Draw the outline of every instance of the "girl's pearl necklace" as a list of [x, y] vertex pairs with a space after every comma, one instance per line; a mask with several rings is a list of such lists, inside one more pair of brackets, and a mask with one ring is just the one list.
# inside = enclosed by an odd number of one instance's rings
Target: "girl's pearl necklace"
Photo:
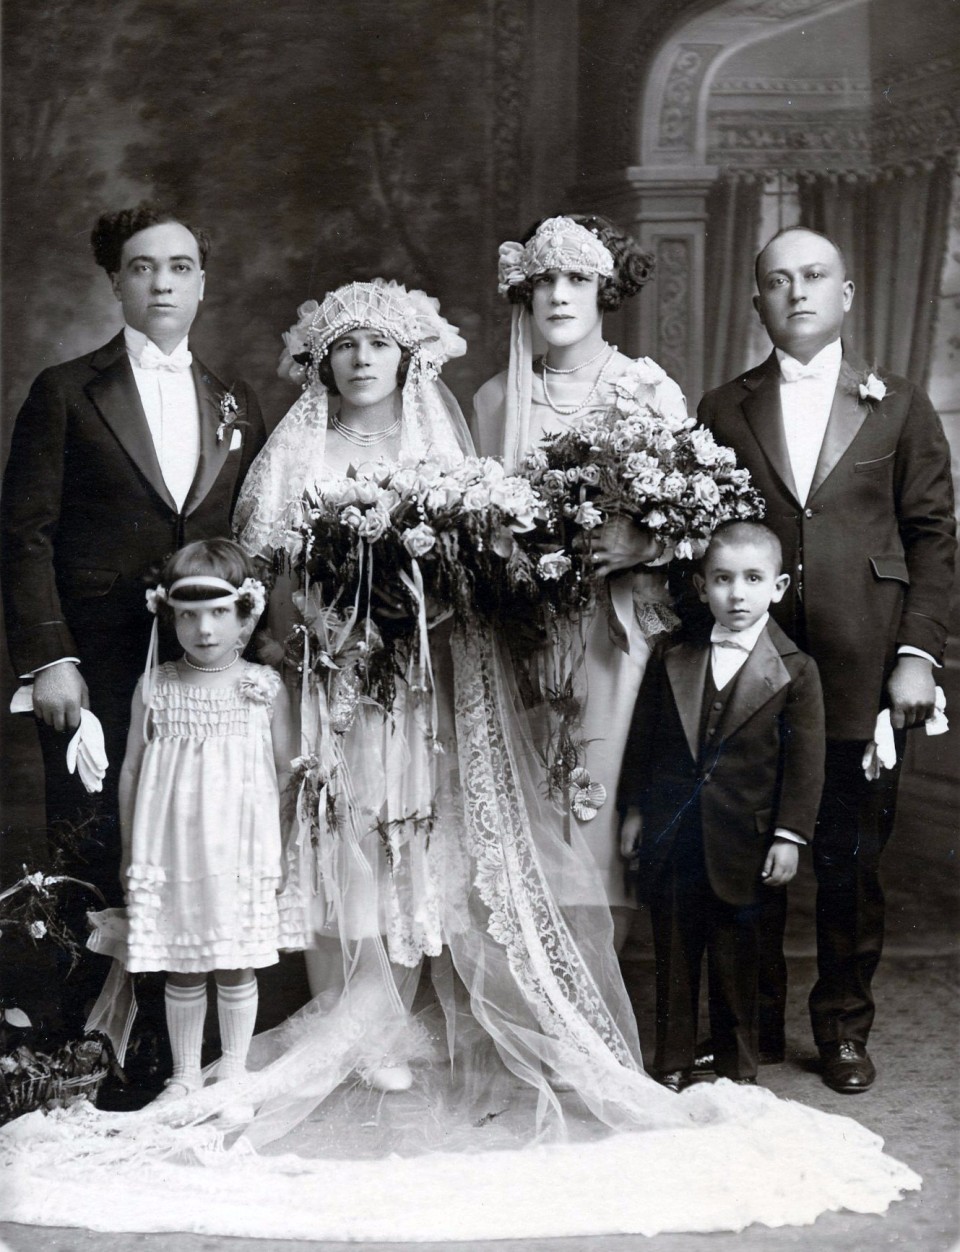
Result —
[[197, 665], [191, 661], [185, 651], [182, 659], [187, 666], [194, 671], [208, 673], [217, 673], [226, 671], [236, 664], [241, 655], [240, 649], [237, 649], [234, 657], [231, 661], [224, 665], [214, 667]]
[[364, 447], [370, 447], [384, 441], [399, 431], [401, 427], [402, 421], [401, 416], [388, 426], [379, 430], [370, 432], [363, 432], [345, 425], [340, 419], [338, 415], [334, 413], [332, 420], [333, 427], [343, 438], [357, 446]]
[[[562, 406], [555, 403], [549, 394], [547, 383], [547, 376], [544, 372], [542, 379], [544, 397], [549, 407], [559, 416], [570, 417], [580, 413], [590, 406], [598, 393], [605, 376], [606, 369], [617, 352], [617, 347], [609, 344], [609, 354], [601, 366], [596, 379], [585, 399], [580, 404], [573, 406]], [[557, 372], [575, 372], [573, 371], [553, 371]]]
[[[600, 358], [607, 349], [609, 345], [603, 342], [598, 352], [588, 359], [573, 367], [567, 368], [555, 368], [548, 365], [545, 355], [541, 362], [544, 370], [556, 375], [566, 375], [575, 373], [583, 369], [592, 364]], [[617, 351], [616, 346], [613, 351]]]

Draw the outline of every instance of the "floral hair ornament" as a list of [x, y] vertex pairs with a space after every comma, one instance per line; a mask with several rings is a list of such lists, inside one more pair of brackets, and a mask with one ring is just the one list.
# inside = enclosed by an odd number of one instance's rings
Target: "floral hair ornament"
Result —
[[[499, 248], [498, 291], [502, 294], [537, 274], [550, 270], [570, 271], [607, 277], [615, 272], [614, 256], [595, 234], [567, 216], [546, 219], [527, 243], [505, 242]], [[529, 441], [533, 354], [533, 339], [530, 314], [521, 303], [513, 304], [504, 435], [504, 467], [508, 474], [513, 474]]]
[[502, 243], [499, 248], [498, 291], [503, 296], [512, 287], [536, 275], [550, 270], [569, 271], [606, 277], [614, 274], [615, 264], [613, 255], [593, 232], [570, 218], [561, 216], [544, 220], [526, 245], [511, 241]]
[[[239, 588], [229, 581], [214, 575], [196, 574], [185, 576], [173, 582], [168, 590], [161, 584], [145, 593], [147, 608], [154, 616], [143, 677], [142, 692], [144, 707], [143, 736], [145, 742], [149, 742], [149, 716], [158, 665], [158, 646], [159, 640], [157, 616], [160, 602], [173, 607], [204, 605], [208, 607], [223, 607], [232, 604], [258, 618], [265, 608], [266, 595], [263, 583], [255, 578], [246, 578]], [[176, 593], [184, 587], [205, 588], [212, 592], [209, 596], [198, 599], [179, 598]]]
[[298, 322], [283, 335], [285, 347], [279, 367], [280, 377], [307, 384], [317, 381], [317, 367], [333, 343], [342, 336], [354, 330], [365, 328], [381, 331], [411, 353], [412, 365], [427, 378], [436, 378], [445, 361], [466, 353], [466, 344], [455, 328], [440, 315], [438, 301], [419, 290], [409, 290], [393, 281], [377, 278], [367, 282], [356, 282], [343, 286], [328, 294], [321, 303], [311, 299], [298, 308]]

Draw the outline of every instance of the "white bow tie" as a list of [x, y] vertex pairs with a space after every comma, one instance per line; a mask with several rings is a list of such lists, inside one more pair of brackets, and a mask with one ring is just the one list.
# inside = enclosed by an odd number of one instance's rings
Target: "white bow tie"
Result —
[[711, 631], [710, 642], [715, 646], [733, 648], [749, 653], [751, 649], [738, 638], [738, 633], [716, 624]]
[[192, 354], [184, 343], [179, 344], [172, 354], [166, 355], [153, 342], [148, 340], [141, 352], [138, 363], [141, 369], [163, 370], [173, 372], [181, 372], [189, 369], [192, 362]]
[[820, 379], [828, 376], [834, 367], [830, 361], [816, 360], [804, 364], [789, 356], [784, 356], [780, 361], [780, 368], [782, 380], [789, 383], [809, 379]]

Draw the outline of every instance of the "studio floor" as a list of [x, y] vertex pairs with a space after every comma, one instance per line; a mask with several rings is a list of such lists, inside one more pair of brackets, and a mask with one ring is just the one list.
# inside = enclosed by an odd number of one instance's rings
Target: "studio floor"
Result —
[[[898, 829], [883, 861], [888, 908], [887, 948], [876, 981], [878, 1013], [870, 1048], [880, 1075], [871, 1091], [852, 1097], [833, 1093], [820, 1082], [806, 1018], [805, 998], [813, 977], [813, 884], [808, 865], [792, 887], [788, 947], [791, 982], [786, 1063], [762, 1069], [761, 1081], [780, 1096], [853, 1117], [884, 1138], [888, 1152], [923, 1175], [923, 1190], [893, 1205], [885, 1217], [841, 1213], [822, 1215], [813, 1226], [773, 1229], [755, 1226], [732, 1234], [632, 1236], [427, 1245], [449, 1252], [733, 1252], [784, 1252], [788, 1249], [815, 1249], [819, 1252], [878, 1252], [889, 1247], [909, 1252], [947, 1252], [960, 1246], [960, 965], [958, 961], [958, 842], [956, 731], [941, 740], [915, 740], [903, 784]], [[335, 1252], [349, 1247], [363, 1252], [381, 1252], [411, 1245], [310, 1243], [178, 1234], [120, 1234], [0, 1224], [0, 1247], [17, 1252], [303, 1252]], [[13, 789], [5, 789], [5, 852], [15, 861], [36, 792], [27, 726], [20, 724], [5, 738], [5, 760], [18, 762]], [[645, 1050], [652, 1044], [652, 955], [647, 917], [640, 913], [624, 955], [623, 970], [638, 1016]], [[262, 1026], [282, 1017], [304, 984], [295, 958], [289, 958], [262, 981]], [[944, 674], [950, 708], [960, 711], [960, 667], [954, 662]], [[624, 1177], [623, 1188], [644, 1187], [643, 1177]], [[678, 1189], [691, 1184], [678, 1176]]]

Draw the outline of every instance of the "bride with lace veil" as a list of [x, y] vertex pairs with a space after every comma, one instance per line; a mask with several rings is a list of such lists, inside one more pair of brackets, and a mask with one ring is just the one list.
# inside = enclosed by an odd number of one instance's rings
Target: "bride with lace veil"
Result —
[[[336, 784], [323, 796], [302, 786], [292, 813], [282, 911], [289, 946], [310, 948], [312, 999], [280, 1026], [255, 1037], [245, 1076], [208, 1085], [178, 1101], [132, 1114], [101, 1113], [86, 1104], [48, 1114], [28, 1114], [0, 1130], [0, 1159], [10, 1165], [4, 1217], [21, 1222], [134, 1231], [178, 1230], [279, 1238], [419, 1241], [742, 1228], [751, 1222], [805, 1224], [830, 1208], [877, 1212], [920, 1181], [858, 1124], [723, 1081], [674, 1094], [644, 1075], [634, 1015], [614, 952], [612, 922], [594, 906], [602, 892], [593, 858], [541, 795], [537, 753], [527, 737], [510, 668], [491, 627], [422, 602], [429, 693], [400, 682], [390, 708], [325, 692], [301, 664], [301, 765], [330, 750]], [[282, 368], [303, 390], [252, 468], [237, 511], [238, 534], [247, 551], [293, 569], [295, 626], [320, 610], [298, 560], [311, 499], [350, 475], [367, 482], [389, 467], [428, 461], [450, 468], [469, 466], [470, 444], [456, 401], [437, 377], [444, 361], [465, 351], [463, 342], [425, 294], [375, 279], [348, 285], [304, 306], [287, 337]], [[399, 609], [388, 585], [379, 608], [386, 620]], [[430, 988], [418, 987], [423, 962], [430, 961]]]

